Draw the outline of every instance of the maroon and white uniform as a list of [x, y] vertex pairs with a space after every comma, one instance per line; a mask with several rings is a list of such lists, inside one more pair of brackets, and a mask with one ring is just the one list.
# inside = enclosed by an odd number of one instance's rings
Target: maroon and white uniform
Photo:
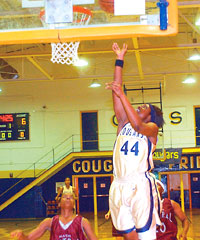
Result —
[[170, 199], [165, 198], [162, 203], [162, 211], [160, 217], [160, 218], [162, 225], [157, 228], [157, 240], [177, 240], [177, 222], [175, 218], [174, 210]]
[[78, 216], [78, 215], [71, 221], [65, 225], [59, 219], [59, 215], [57, 215], [53, 217], [51, 227], [50, 240], [87, 240], [87, 239], [84, 234], [84, 232], [82, 226], [82, 216]]

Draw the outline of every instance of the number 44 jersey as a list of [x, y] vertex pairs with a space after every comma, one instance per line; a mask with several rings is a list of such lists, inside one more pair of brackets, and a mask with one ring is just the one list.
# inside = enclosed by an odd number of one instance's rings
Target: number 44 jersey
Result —
[[113, 156], [113, 160], [114, 176], [119, 179], [125, 179], [123, 180], [131, 179], [135, 174], [142, 173], [149, 171], [153, 168], [153, 164], [152, 151], [155, 147], [150, 141], [147, 137], [135, 131], [132, 127], [130, 123], [127, 123], [122, 129], [118, 135], [114, 147]]

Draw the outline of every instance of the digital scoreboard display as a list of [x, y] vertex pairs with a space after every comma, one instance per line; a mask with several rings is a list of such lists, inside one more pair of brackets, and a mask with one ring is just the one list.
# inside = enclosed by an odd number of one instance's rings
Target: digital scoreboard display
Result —
[[0, 141], [4, 141], [23, 140], [29, 140], [29, 113], [9, 113], [7, 114], [0, 114]]

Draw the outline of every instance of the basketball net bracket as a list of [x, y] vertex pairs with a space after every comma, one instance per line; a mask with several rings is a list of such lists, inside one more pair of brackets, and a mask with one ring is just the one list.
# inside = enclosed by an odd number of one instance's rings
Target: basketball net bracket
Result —
[[[75, 64], [78, 60], [78, 49], [80, 42], [78, 41], [74, 41], [76, 42], [67, 42], [61, 43], [63, 42], [55, 43], [51, 43], [52, 50], [52, 54], [51, 61], [54, 63], [58, 63], [70, 65], [71, 64]], [[40, 18], [43, 24], [44, 25], [48, 28], [61, 28], [59, 27], [64, 28], [70, 25], [76, 25], [80, 26], [84, 25], [88, 25], [89, 22], [92, 16], [92, 12], [88, 9], [80, 6], [73, 6], [73, 22], [71, 23], [62, 24], [49, 24], [45, 22], [45, 12], [43, 9], [40, 13]], [[59, 35], [58, 33], [58, 38], [60, 41]]]

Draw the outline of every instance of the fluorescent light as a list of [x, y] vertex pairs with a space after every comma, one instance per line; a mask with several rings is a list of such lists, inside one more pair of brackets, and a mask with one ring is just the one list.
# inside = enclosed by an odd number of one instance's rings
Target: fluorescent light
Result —
[[187, 59], [191, 61], [200, 60], [200, 54], [195, 54], [191, 56]]
[[102, 85], [98, 83], [93, 83], [89, 86], [92, 88], [100, 87]]
[[88, 87], [92, 88], [96, 88], [101, 86], [101, 84], [97, 81], [99, 80], [93, 80], [90, 86]]
[[0, 87], [0, 92], [2, 92], [2, 89]]
[[187, 84], [195, 83], [196, 81], [196, 79], [190, 74], [189, 74], [186, 79], [181, 82]]
[[78, 67], [87, 66], [88, 64], [88, 62], [86, 60], [82, 59], [78, 59], [73, 65]]
[[195, 48], [192, 55], [186, 60], [189, 60], [191, 61], [200, 60], [200, 55], [197, 49]]
[[196, 27], [197, 26], [200, 26], [200, 19], [197, 19], [195, 22]]

